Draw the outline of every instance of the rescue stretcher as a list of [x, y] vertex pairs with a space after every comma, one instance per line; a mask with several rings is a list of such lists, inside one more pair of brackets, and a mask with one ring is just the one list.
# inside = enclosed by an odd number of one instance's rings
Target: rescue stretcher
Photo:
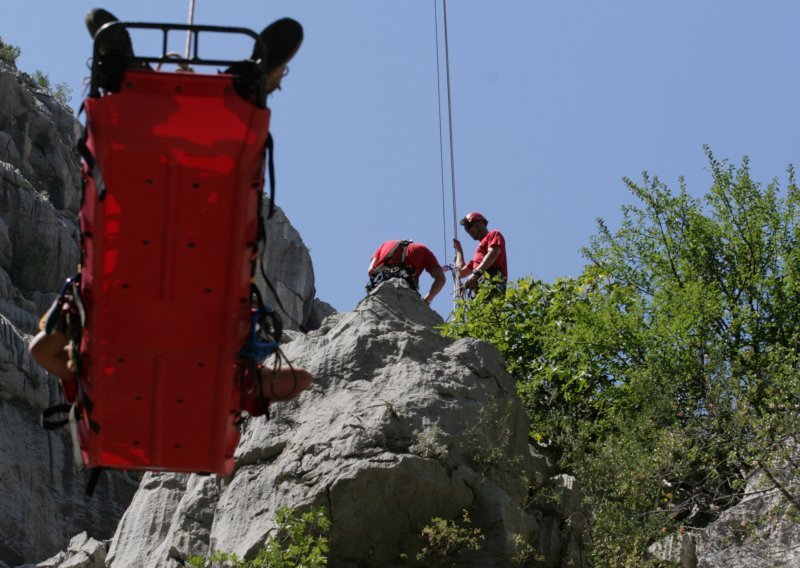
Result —
[[[86, 467], [231, 474], [239, 424], [242, 409], [258, 414], [266, 410], [257, 399], [261, 390], [241, 383], [254, 380], [256, 363], [276, 348], [280, 325], [271, 323], [252, 283], [264, 231], [261, 217], [270, 110], [263, 106], [263, 78], [251, 62], [203, 59], [196, 57], [201, 32], [246, 34], [259, 43], [258, 35], [248, 29], [207, 26], [113, 23], [96, 34], [91, 89], [83, 105], [86, 116], [83, 173], [84, 186], [80, 216], [82, 261], [74, 288], [82, 312], [77, 385], [72, 413], [72, 429]], [[100, 55], [96, 46], [111, 26], [162, 30], [164, 37], [162, 53], [155, 57], [128, 57], [117, 92], [106, 92], [98, 78], [120, 64], [119, 57]], [[195, 41], [193, 58], [168, 57], [166, 49], [169, 31], [189, 32]], [[247, 75], [154, 70], [148, 66], [165, 63], [247, 69]], [[253, 103], [239, 95], [242, 80], [256, 96]]]

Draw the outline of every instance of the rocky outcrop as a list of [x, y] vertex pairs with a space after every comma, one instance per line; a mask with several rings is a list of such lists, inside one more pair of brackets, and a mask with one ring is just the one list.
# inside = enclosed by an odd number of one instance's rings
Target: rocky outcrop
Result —
[[[277, 206], [266, 226], [266, 253], [264, 257], [266, 277], [270, 280], [268, 286], [262, 273], [257, 274], [257, 284], [265, 293], [264, 301], [274, 307], [281, 316], [286, 329], [313, 329], [318, 318], [313, 311], [315, 300], [314, 273], [310, 255], [299, 234], [291, 224], [282, 210]], [[277, 301], [274, 293], [278, 294]]]
[[0, 159], [20, 171], [21, 175], [38, 191], [44, 194], [56, 209], [76, 213], [79, 207], [80, 170], [79, 161], [75, 144], [78, 124], [70, 109], [56, 101], [48, 90], [40, 87], [27, 75], [0, 61]]
[[[87, 474], [74, 465], [72, 443], [65, 431], [46, 432], [39, 426], [40, 411], [62, 400], [56, 379], [46, 374], [28, 355], [27, 343], [36, 330], [39, 317], [54, 299], [64, 280], [76, 272], [79, 256], [77, 213], [80, 201], [80, 163], [75, 147], [80, 126], [72, 113], [26, 75], [0, 61], [0, 426], [0, 483], [5, 488], [0, 504], [0, 564], [17, 565], [25, 561], [41, 560], [64, 548], [73, 536], [83, 531], [97, 539], [109, 539], [138, 486], [139, 478], [116, 472], [102, 476], [93, 498], [86, 497]], [[312, 317], [314, 301], [313, 271], [307, 249], [280, 209], [267, 227], [268, 239], [267, 273], [289, 314], [305, 326]], [[101, 562], [95, 554], [92, 563]]]
[[800, 492], [800, 479], [798, 465], [800, 457], [796, 440], [790, 438], [785, 441], [786, 448], [776, 453], [775, 462], [768, 468], [755, 471], [746, 484], [742, 500], [735, 506], [721, 513], [718, 519], [703, 529], [687, 530], [656, 543], [648, 550], [656, 558], [671, 562], [684, 568], [787, 568], [800, 566], [800, 510], [797, 496]]
[[122, 520], [110, 547], [107, 564], [115, 568], [133, 566], [174, 567], [180, 557], [224, 550], [248, 559], [257, 553], [275, 526], [275, 512], [284, 505], [300, 509], [323, 504], [332, 519], [330, 566], [377, 566], [410, 565], [421, 548], [420, 530], [435, 517], [457, 520], [465, 509], [485, 539], [480, 550], [461, 557], [459, 566], [507, 566], [515, 555], [540, 553], [548, 566], [587, 566], [584, 523], [580, 507], [580, 492], [573, 478], [552, 475], [545, 459], [528, 445], [528, 420], [498, 352], [486, 342], [444, 339], [435, 328], [443, 321], [410, 290], [391, 280], [378, 288], [352, 312], [329, 316], [318, 331], [294, 337], [283, 349], [288, 358], [313, 372], [317, 382], [294, 402], [274, 406], [272, 419], [249, 419], [245, 422], [234, 475], [229, 478], [172, 474], [148, 474]]
[[771, 471], [769, 476], [760, 471], [747, 485], [744, 498], [738, 505], [722, 513], [714, 523], [703, 530], [692, 532], [686, 547], [690, 552], [683, 557], [689, 559], [683, 566], [692, 567], [692, 554], [695, 558], [697, 568], [787, 568], [800, 566], [800, 525], [798, 518], [800, 511], [797, 507], [798, 482], [796, 465], [788, 469], [784, 466], [773, 473], [792, 473], [783, 479], [776, 479]]
[[62, 548], [72, 536], [85, 530], [100, 538], [109, 538], [139, 483], [123, 473], [103, 477], [92, 500], [85, 495], [87, 479], [84, 472], [74, 467], [72, 444], [65, 432], [46, 433], [39, 425], [40, 411], [62, 399], [55, 379], [47, 375], [29, 356], [26, 345], [44, 308], [51, 302], [64, 279], [75, 271], [78, 259], [76, 212], [79, 199], [79, 167], [73, 151], [76, 123], [69, 110], [55, 102], [50, 95], [37, 89], [26, 76], [0, 63], [0, 424], [4, 435], [0, 436], [0, 484], [5, 488], [0, 499], [0, 560], [12, 565], [46, 556]]

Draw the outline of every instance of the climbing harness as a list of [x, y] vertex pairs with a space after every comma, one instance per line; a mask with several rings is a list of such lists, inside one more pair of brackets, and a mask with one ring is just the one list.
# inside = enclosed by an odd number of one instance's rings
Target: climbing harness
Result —
[[[415, 269], [405, 263], [407, 248], [414, 241], [408, 240], [402, 240], [396, 242], [394, 246], [380, 259], [377, 261], [370, 274], [370, 280], [366, 286], [366, 291], [369, 292], [381, 283], [394, 278], [399, 278], [405, 281], [413, 291], [418, 291], [418, 286], [415, 276]], [[399, 259], [397, 256], [399, 250]]]

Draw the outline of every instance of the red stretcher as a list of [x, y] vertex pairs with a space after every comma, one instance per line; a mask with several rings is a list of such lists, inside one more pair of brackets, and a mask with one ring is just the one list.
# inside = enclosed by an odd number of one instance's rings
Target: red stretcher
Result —
[[[83, 461], [89, 467], [231, 474], [239, 434], [237, 426], [242, 408], [251, 408], [236, 382], [242, 371], [239, 353], [253, 330], [251, 284], [262, 228], [260, 220], [270, 111], [240, 97], [230, 74], [204, 74], [127, 68], [118, 91], [101, 95], [95, 84], [84, 104], [87, 128], [83, 174], [85, 186], [80, 216], [82, 251], [79, 292], [85, 316], [80, 345], [76, 430]], [[168, 28], [195, 32], [224, 28], [176, 25]], [[142, 27], [166, 27], [138, 23]]]

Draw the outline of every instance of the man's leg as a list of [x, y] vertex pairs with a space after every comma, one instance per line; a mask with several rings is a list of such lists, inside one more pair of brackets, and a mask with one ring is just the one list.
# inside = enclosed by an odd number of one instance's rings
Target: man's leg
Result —
[[285, 402], [295, 398], [312, 384], [313, 378], [311, 374], [306, 370], [302, 368], [289, 365], [277, 365], [274, 367], [263, 367], [261, 370], [263, 394], [266, 399], [271, 402]]
[[69, 368], [69, 355], [66, 335], [55, 330], [49, 334], [43, 331], [39, 332], [32, 340], [29, 345], [29, 351], [34, 358], [45, 370], [54, 375], [67, 382], [75, 380], [75, 372]]
[[[288, 68], [288, 63], [298, 51], [303, 41], [303, 29], [300, 23], [290, 18], [282, 18], [267, 26], [260, 34], [261, 39], [267, 51], [266, 60], [262, 62], [262, 68], [266, 76], [266, 93], [268, 94], [280, 88], [280, 83]], [[258, 51], [256, 47], [251, 58], [255, 59], [259, 57]]]
[[[102, 34], [97, 45], [97, 52], [103, 59], [99, 68], [99, 76], [96, 82], [101, 88], [109, 92], [117, 92], [120, 88], [123, 74], [127, 65], [125, 58], [134, 56], [130, 35], [124, 27], [117, 27]], [[119, 21], [113, 14], [101, 8], [95, 8], [86, 13], [84, 20], [91, 37], [95, 38], [99, 30], [106, 24]]]

